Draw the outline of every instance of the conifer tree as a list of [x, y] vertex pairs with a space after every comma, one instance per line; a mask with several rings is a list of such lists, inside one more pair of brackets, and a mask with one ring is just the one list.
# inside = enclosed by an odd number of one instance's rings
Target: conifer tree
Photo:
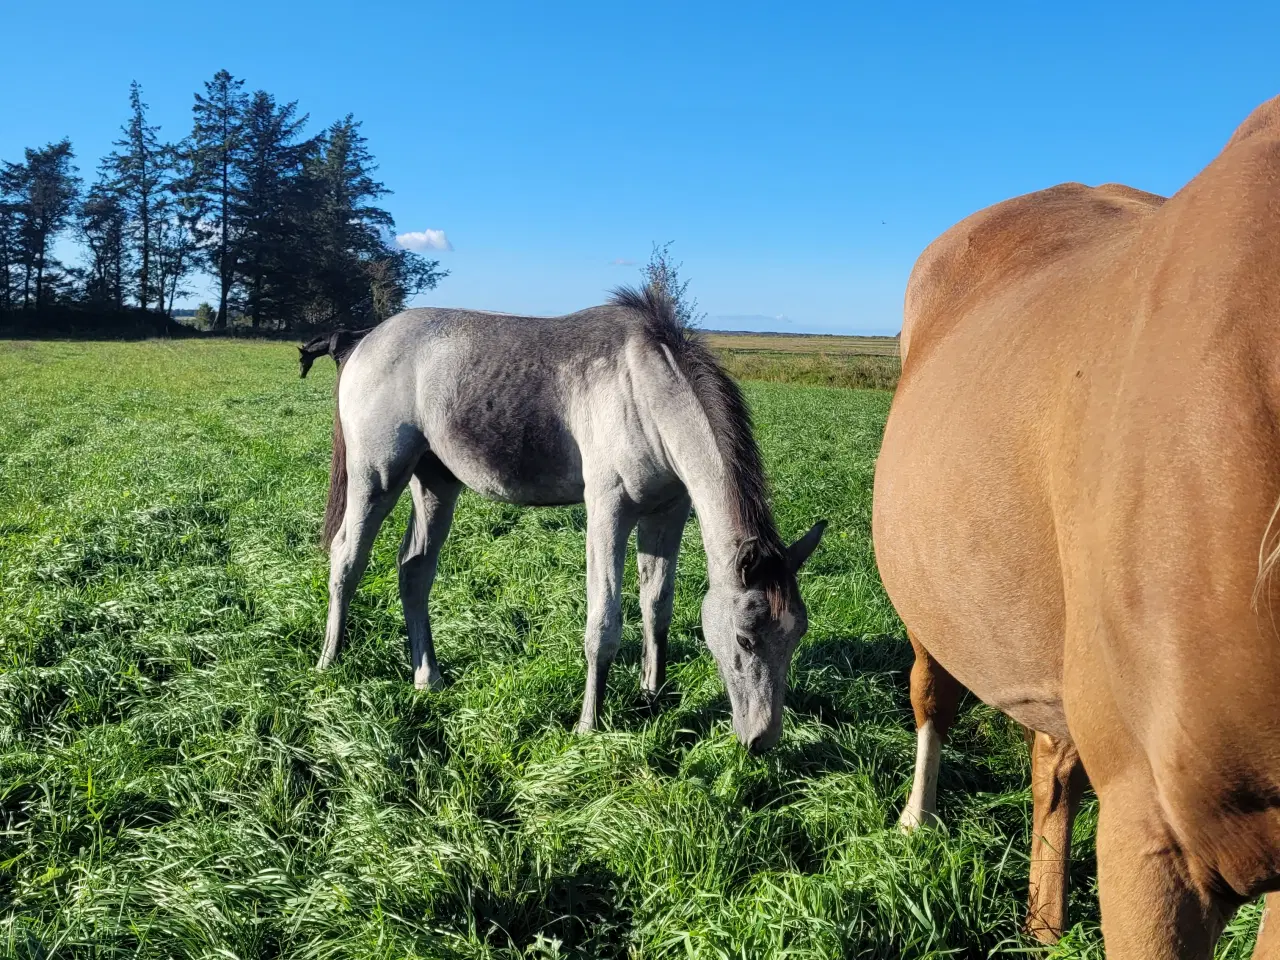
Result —
[[158, 127], [147, 122], [147, 105], [141, 100], [141, 86], [136, 81], [131, 84], [129, 121], [122, 127], [122, 138], [113, 144], [119, 149], [107, 158], [107, 166], [114, 176], [114, 183], [128, 214], [130, 235], [137, 265], [136, 287], [139, 306], [145, 310], [152, 301], [153, 291], [152, 267], [154, 248], [154, 229], [155, 209], [166, 186], [171, 152], [158, 139]]
[[16, 301], [15, 292], [20, 263], [18, 235], [18, 192], [19, 184], [15, 165], [0, 162], [0, 311], [12, 310]]
[[108, 306], [115, 310], [123, 309], [125, 293], [125, 277], [128, 261], [128, 215], [123, 202], [110, 177], [104, 176], [91, 186], [80, 208], [78, 222], [79, 234], [89, 251], [85, 283], [86, 300]]
[[191, 177], [184, 192], [189, 226], [194, 234], [205, 266], [216, 280], [219, 296], [214, 327], [226, 327], [230, 300], [237, 275], [236, 251], [238, 238], [234, 228], [232, 207], [236, 193], [243, 142], [244, 115], [247, 99], [242, 89], [245, 81], [236, 79], [224, 68], [204, 84], [204, 94], [196, 94], [193, 109], [194, 122], [191, 138]]
[[255, 328], [267, 323], [273, 326], [288, 326], [300, 307], [300, 295], [305, 279], [307, 254], [301, 235], [308, 194], [301, 175], [305, 164], [316, 148], [316, 141], [299, 139], [308, 117], [298, 115], [296, 101], [280, 105], [264, 90], [253, 93], [244, 112], [243, 149], [237, 160], [237, 182], [230, 211], [237, 238], [236, 255], [244, 288], [246, 312]]
[[395, 226], [391, 214], [375, 204], [377, 200], [391, 192], [372, 176], [378, 167], [353, 116], [349, 115], [331, 126], [321, 138], [320, 148], [307, 168], [307, 182], [312, 198], [311, 236], [307, 248], [312, 259], [313, 305], [327, 322], [363, 323], [380, 321], [403, 307], [408, 299], [420, 291], [433, 288], [447, 272], [440, 271], [438, 261], [428, 261], [411, 252], [390, 247], [388, 240]]
[[23, 272], [23, 306], [33, 306], [38, 313], [46, 303], [50, 277], [62, 266], [50, 256], [50, 248], [55, 238], [66, 226], [74, 210], [80, 184], [73, 161], [74, 156], [70, 140], [64, 140], [38, 149], [26, 149], [24, 164], [7, 164], [6, 180], [13, 192], [16, 245]]

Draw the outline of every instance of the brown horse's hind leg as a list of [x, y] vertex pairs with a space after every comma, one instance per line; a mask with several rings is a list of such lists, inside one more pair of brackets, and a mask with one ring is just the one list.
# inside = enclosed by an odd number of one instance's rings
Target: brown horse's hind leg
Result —
[[907, 831], [926, 823], [936, 822], [936, 795], [941, 747], [954, 720], [963, 688], [929, 653], [908, 630], [908, 636], [916, 656], [910, 677], [910, 693], [917, 729], [917, 752], [913, 785], [910, 796], [899, 821], [900, 828]]
[[1033, 810], [1033, 833], [1031, 845], [1030, 887], [1027, 932], [1043, 943], [1055, 943], [1062, 935], [1066, 920], [1072, 826], [1087, 780], [1079, 755], [1073, 744], [1040, 732], [1030, 733]]
[[1280, 960], [1280, 894], [1271, 893], [1266, 896], [1264, 911], [1255, 946], [1252, 956], [1253, 960]]
[[1165, 821], [1151, 777], [1137, 774], [1103, 786], [1094, 784], [1099, 797], [1099, 824], [1097, 840], [1100, 903], [1106, 955], [1109, 960], [1208, 960], [1234, 908], [1214, 893], [1212, 880], [1182, 848]]

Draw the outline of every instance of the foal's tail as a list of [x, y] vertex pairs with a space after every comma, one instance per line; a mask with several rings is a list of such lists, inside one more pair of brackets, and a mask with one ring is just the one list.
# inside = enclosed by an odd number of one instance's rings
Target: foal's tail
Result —
[[[324, 546], [328, 549], [341, 526], [345, 515], [348, 482], [346, 448], [339, 409], [337, 384], [335, 386], [335, 408], [329, 486], [322, 539]], [[338, 383], [340, 383], [341, 368], [339, 368]]]

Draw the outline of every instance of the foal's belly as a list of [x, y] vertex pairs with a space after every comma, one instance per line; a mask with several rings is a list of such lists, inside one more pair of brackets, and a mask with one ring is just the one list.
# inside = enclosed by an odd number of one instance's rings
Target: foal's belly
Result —
[[514, 475], [497, 470], [489, 470], [482, 467], [477, 469], [464, 468], [461, 474], [454, 468], [454, 474], [464, 485], [487, 499], [526, 506], [559, 506], [583, 503], [584, 499], [584, 487], [580, 473], [577, 477], [549, 477], [540, 479]]
[[581, 454], [572, 436], [560, 424], [523, 420], [478, 420], [456, 428], [443, 437], [430, 439], [432, 450], [460, 482], [485, 498], [518, 504], [548, 506], [581, 503], [585, 497]]

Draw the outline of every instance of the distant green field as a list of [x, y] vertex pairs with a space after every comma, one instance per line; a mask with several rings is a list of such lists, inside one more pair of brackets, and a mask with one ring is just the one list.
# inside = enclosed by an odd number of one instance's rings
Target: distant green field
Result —
[[770, 382], [863, 389], [894, 389], [900, 373], [899, 345], [896, 337], [821, 336], [709, 332], [706, 337], [727, 368], [738, 378]]
[[897, 337], [877, 336], [804, 335], [768, 333], [736, 333], [715, 331], [706, 334], [714, 347], [744, 352], [749, 351], [802, 353], [814, 353], [844, 356], [853, 355], [899, 357], [899, 341]]
[[824, 353], [834, 356], [897, 357], [897, 337], [835, 337], [825, 334], [749, 333], [726, 333], [717, 331], [706, 334], [713, 347], [743, 352], [750, 351], [763, 351], [769, 353]]
[[[420, 694], [411, 688], [394, 568], [404, 504], [384, 529], [353, 612], [354, 638], [339, 668], [314, 673], [325, 614], [327, 563], [317, 544], [329, 452], [334, 367], [326, 361], [300, 381], [292, 345], [203, 340], [128, 344], [0, 343], [0, 913], [0, 956], [24, 958], [778, 958], [1021, 956], [1029, 819], [1025, 750], [1015, 729], [991, 710], [969, 701], [944, 756], [940, 802], [947, 829], [903, 837], [895, 828], [915, 753], [906, 677], [911, 655], [876, 575], [869, 535], [872, 471], [890, 394], [749, 383], [781, 527], [790, 539], [824, 515], [832, 527], [801, 579], [813, 623], [794, 663], [783, 742], [768, 756], [752, 759], [732, 739], [724, 689], [701, 641], [698, 612], [706, 571], [695, 524], [686, 533], [671, 646], [673, 698], [656, 717], [640, 709], [639, 613], [633, 569], [626, 584], [624, 649], [611, 678], [602, 733], [572, 736], [584, 683], [584, 514], [581, 508], [526, 510], [463, 497], [431, 604], [438, 647], [451, 687]], [[1093, 800], [1078, 819], [1073, 929], [1057, 956], [1100, 957], [1092, 862]], [[1249, 908], [1222, 953], [1247, 957], [1259, 911]]]

